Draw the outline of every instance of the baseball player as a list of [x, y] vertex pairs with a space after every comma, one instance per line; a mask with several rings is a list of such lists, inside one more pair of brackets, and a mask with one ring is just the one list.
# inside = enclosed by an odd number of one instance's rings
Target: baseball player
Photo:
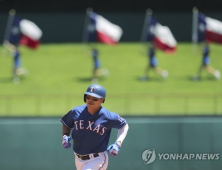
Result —
[[9, 50], [12, 54], [13, 60], [13, 71], [12, 69], [13, 77], [13, 81], [14, 83], [18, 83], [20, 81], [19, 76], [21, 75], [25, 75], [27, 74], [27, 70], [23, 68], [22, 67], [21, 60], [21, 56], [19, 50], [17, 46], [10, 43], [6, 40], [5, 40], [3, 44], [5, 48]]
[[104, 68], [101, 67], [102, 63], [101, 65], [101, 60], [99, 58], [99, 50], [97, 48], [92, 46], [91, 44], [88, 49], [88, 47], [87, 46], [85, 53], [86, 51], [87, 56], [90, 56], [91, 57], [93, 62], [92, 61], [93, 65], [92, 76], [91, 82], [94, 83], [99, 82], [97, 81], [101, 78], [107, 77], [109, 76], [109, 72], [108, 69]]
[[93, 48], [91, 52], [91, 55], [93, 59], [93, 67], [94, 65], [93, 70], [93, 79], [91, 80], [96, 81], [97, 81], [97, 78], [99, 73], [98, 72], [101, 65], [101, 63], [98, 57], [98, 50], [95, 48]]
[[209, 55], [210, 51], [208, 42], [205, 42], [204, 45], [202, 52], [203, 57], [202, 58], [202, 62], [199, 68], [197, 76], [194, 77], [194, 80], [198, 80], [200, 79], [202, 70], [204, 69], [209, 73], [214, 76], [215, 76], [216, 79], [220, 79], [220, 74], [219, 70], [215, 70], [213, 67], [209, 66], [210, 64], [210, 59]]
[[[108, 157], [107, 150], [111, 156], [116, 156], [120, 150], [120, 148], [127, 134], [128, 130], [128, 125], [125, 119], [121, 118], [117, 113], [111, 112], [100, 105], [105, 102], [106, 94], [106, 90], [101, 85], [93, 84], [88, 87], [86, 92], [84, 94], [84, 101], [86, 104], [79, 106], [75, 107], [66, 114], [61, 118], [62, 126], [62, 146], [67, 149], [71, 147], [70, 139], [73, 139], [73, 147], [75, 158], [75, 163], [77, 170], [106, 170], [108, 165]], [[112, 128], [117, 128], [118, 130], [117, 138], [114, 144], [111, 145], [107, 148]]]
[[153, 44], [152, 43], [149, 49], [148, 50], [149, 63], [147, 68], [146, 66], [145, 72], [145, 76], [141, 78], [143, 79], [141, 80], [145, 80], [148, 79], [148, 72], [151, 70], [149, 69], [153, 69], [155, 73], [163, 77], [163, 78], [167, 78], [168, 77], [168, 73], [167, 70], [163, 70], [156, 65], [158, 65], [158, 61], [155, 55], [155, 45]]

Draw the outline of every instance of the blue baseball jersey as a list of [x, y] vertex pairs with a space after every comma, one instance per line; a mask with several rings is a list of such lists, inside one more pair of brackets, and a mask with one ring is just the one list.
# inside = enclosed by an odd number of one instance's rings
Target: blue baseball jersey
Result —
[[206, 45], [203, 49], [203, 54], [204, 56], [208, 56], [210, 51], [208, 46]]
[[93, 56], [94, 68], [97, 69], [101, 66], [101, 64], [98, 58], [98, 50], [94, 49], [93, 49], [91, 53], [92, 58]]
[[150, 66], [154, 67], [157, 66], [158, 62], [157, 58], [155, 56], [155, 50], [152, 48], [151, 47], [148, 51], [149, 61]]
[[111, 129], [114, 128], [120, 129], [122, 127], [126, 124], [126, 120], [121, 117], [116, 113], [110, 111], [103, 107], [100, 108], [96, 113], [92, 115], [88, 112], [87, 107], [86, 105], [82, 105], [76, 107], [71, 110], [61, 118], [61, 122], [66, 126], [71, 129], [72, 129], [73, 147], [74, 152], [75, 152], [81, 155], [86, 155], [86, 154], [103, 152], [107, 150], [108, 145], [111, 132]]
[[206, 45], [203, 49], [203, 60], [202, 61], [204, 65], [209, 65], [210, 63], [209, 53], [210, 51], [208, 45]]
[[14, 67], [18, 67], [17, 68], [21, 66], [20, 55], [19, 51], [17, 50], [16, 49], [13, 53], [14, 61]]

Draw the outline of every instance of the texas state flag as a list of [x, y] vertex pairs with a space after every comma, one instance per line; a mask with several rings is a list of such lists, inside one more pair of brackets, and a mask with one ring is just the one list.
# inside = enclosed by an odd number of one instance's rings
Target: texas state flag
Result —
[[205, 40], [209, 42], [220, 43], [222, 43], [222, 22], [218, 20], [208, 17], [199, 12], [198, 13], [198, 23], [197, 27], [198, 33], [198, 42], [204, 41]]
[[107, 44], [114, 44], [118, 43], [121, 37], [123, 32], [121, 28], [119, 26], [112, 23], [103, 17], [93, 12], [92, 11], [89, 15], [88, 32], [88, 41], [91, 42], [101, 42]]
[[177, 42], [174, 37], [169, 28], [170, 27], [164, 26], [163, 26], [159, 23], [156, 20], [152, 15], [149, 19], [149, 21], [146, 34], [146, 40], [149, 42], [153, 42], [157, 48], [166, 52], [175, 52], [177, 44]]
[[40, 43], [40, 39], [42, 35], [42, 32], [38, 26], [34, 23], [33, 22], [26, 19], [20, 19], [19, 17], [15, 16], [14, 15], [12, 22], [9, 32], [9, 34], [7, 38], [10, 43], [15, 45], [19, 45], [20, 44], [28, 47], [34, 49], [38, 47]]

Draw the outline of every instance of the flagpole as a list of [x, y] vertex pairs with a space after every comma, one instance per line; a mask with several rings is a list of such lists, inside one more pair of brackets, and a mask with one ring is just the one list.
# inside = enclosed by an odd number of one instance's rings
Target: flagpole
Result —
[[86, 44], [88, 44], [88, 35], [87, 37], [88, 29], [89, 20], [89, 16], [93, 11], [93, 9], [91, 8], [87, 8], [86, 11], [86, 15], [84, 23], [83, 33], [82, 42], [83, 46], [83, 50], [84, 52], [86, 48]]
[[192, 38], [193, 48], [193, 52], [196, 52], [196, 47], [198, 40], [198, 9], [195, 7], [193, 7], [193, 16], [192, 20], [193, 18], [192, 25]]
[[6, 50], [7, 49], [9, 50], [11, 49], [8, 49], [8, 42], [11, 28], [16, 12], [16, 10], [15, 9], [11, 9], [9, 12], [9, 14], [8, 18], [5, 32], [3, 40], [3, 45], [6, 49], [3, 49], [2, 48], [1, 54], [5, 56], [7, 56], [8, 51]]
[[150, 22], [153, 11], [152, 10], [148, 8], [146, 11], [146, 15], [144, 21], [143, 28], [141, 36], [142, 51], [143, 53], [143, 44], [145, 47], [146, 39], [146, 35], [148, 27], [148, 25]]
[[9, 12], [9, 15], [6, 27], [6, 29], [4, 37], [3, 42], [6, 40], [8, 40], [10, 33], [10, 29], [12, 25], [14, 18], [14, 17], [16, 13], [17, 12], [13, 9], [12, 8]]

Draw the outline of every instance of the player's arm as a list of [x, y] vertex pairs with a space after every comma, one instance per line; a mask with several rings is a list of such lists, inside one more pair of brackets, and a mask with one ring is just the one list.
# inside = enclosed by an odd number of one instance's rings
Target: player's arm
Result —
[[117, 155], [120, 150], [121, 144], [122, 146], [123, 141], [125, 138], [127, 134], [129, 128], [128, 124], [125, 124], [124, 126], [119, 129], [118, 130], [117, 139], [115, 143], [109, 146], [107, 150], [109, 151], [110, 155], [115, 156]]
[[14, 52], [16, 49], [16, 47], [7, 40], [4, 40], [3, 45], [5, 48], [12, 52]]
[[71, 130], [71, 129], [67, 127], [67, 126], [63, 124], [62, 127], [62, 135], [64, 136], [65, 135], [70, 136]]
[[70, 144], [71, 136], [70, 138], [71, 129], [67, 127], [67, 126], [63, 124], [62, 127], [62, 136], [63, 134], [62, 139], [62, 146], [67, 149], [71, 147], [71, 142]]
[[117, 146], [118, 144], [120, 148], [127, 134], [129, 127], [127, 123], [126, 125], [119, 129], [118, 128], [117, 141], [116, 139]]
[[60, 121], [62, 122], [62, 146], [67, 149], [68, 148], [72, 147], [71, 146], [71, 145], [70, 141], [71, 139], [70, 135], [74, 125], [73, 124], [73, 118], [75, 114], [76, 113], [72, 110], [69, 111], [69, 112], [62, 117]]

